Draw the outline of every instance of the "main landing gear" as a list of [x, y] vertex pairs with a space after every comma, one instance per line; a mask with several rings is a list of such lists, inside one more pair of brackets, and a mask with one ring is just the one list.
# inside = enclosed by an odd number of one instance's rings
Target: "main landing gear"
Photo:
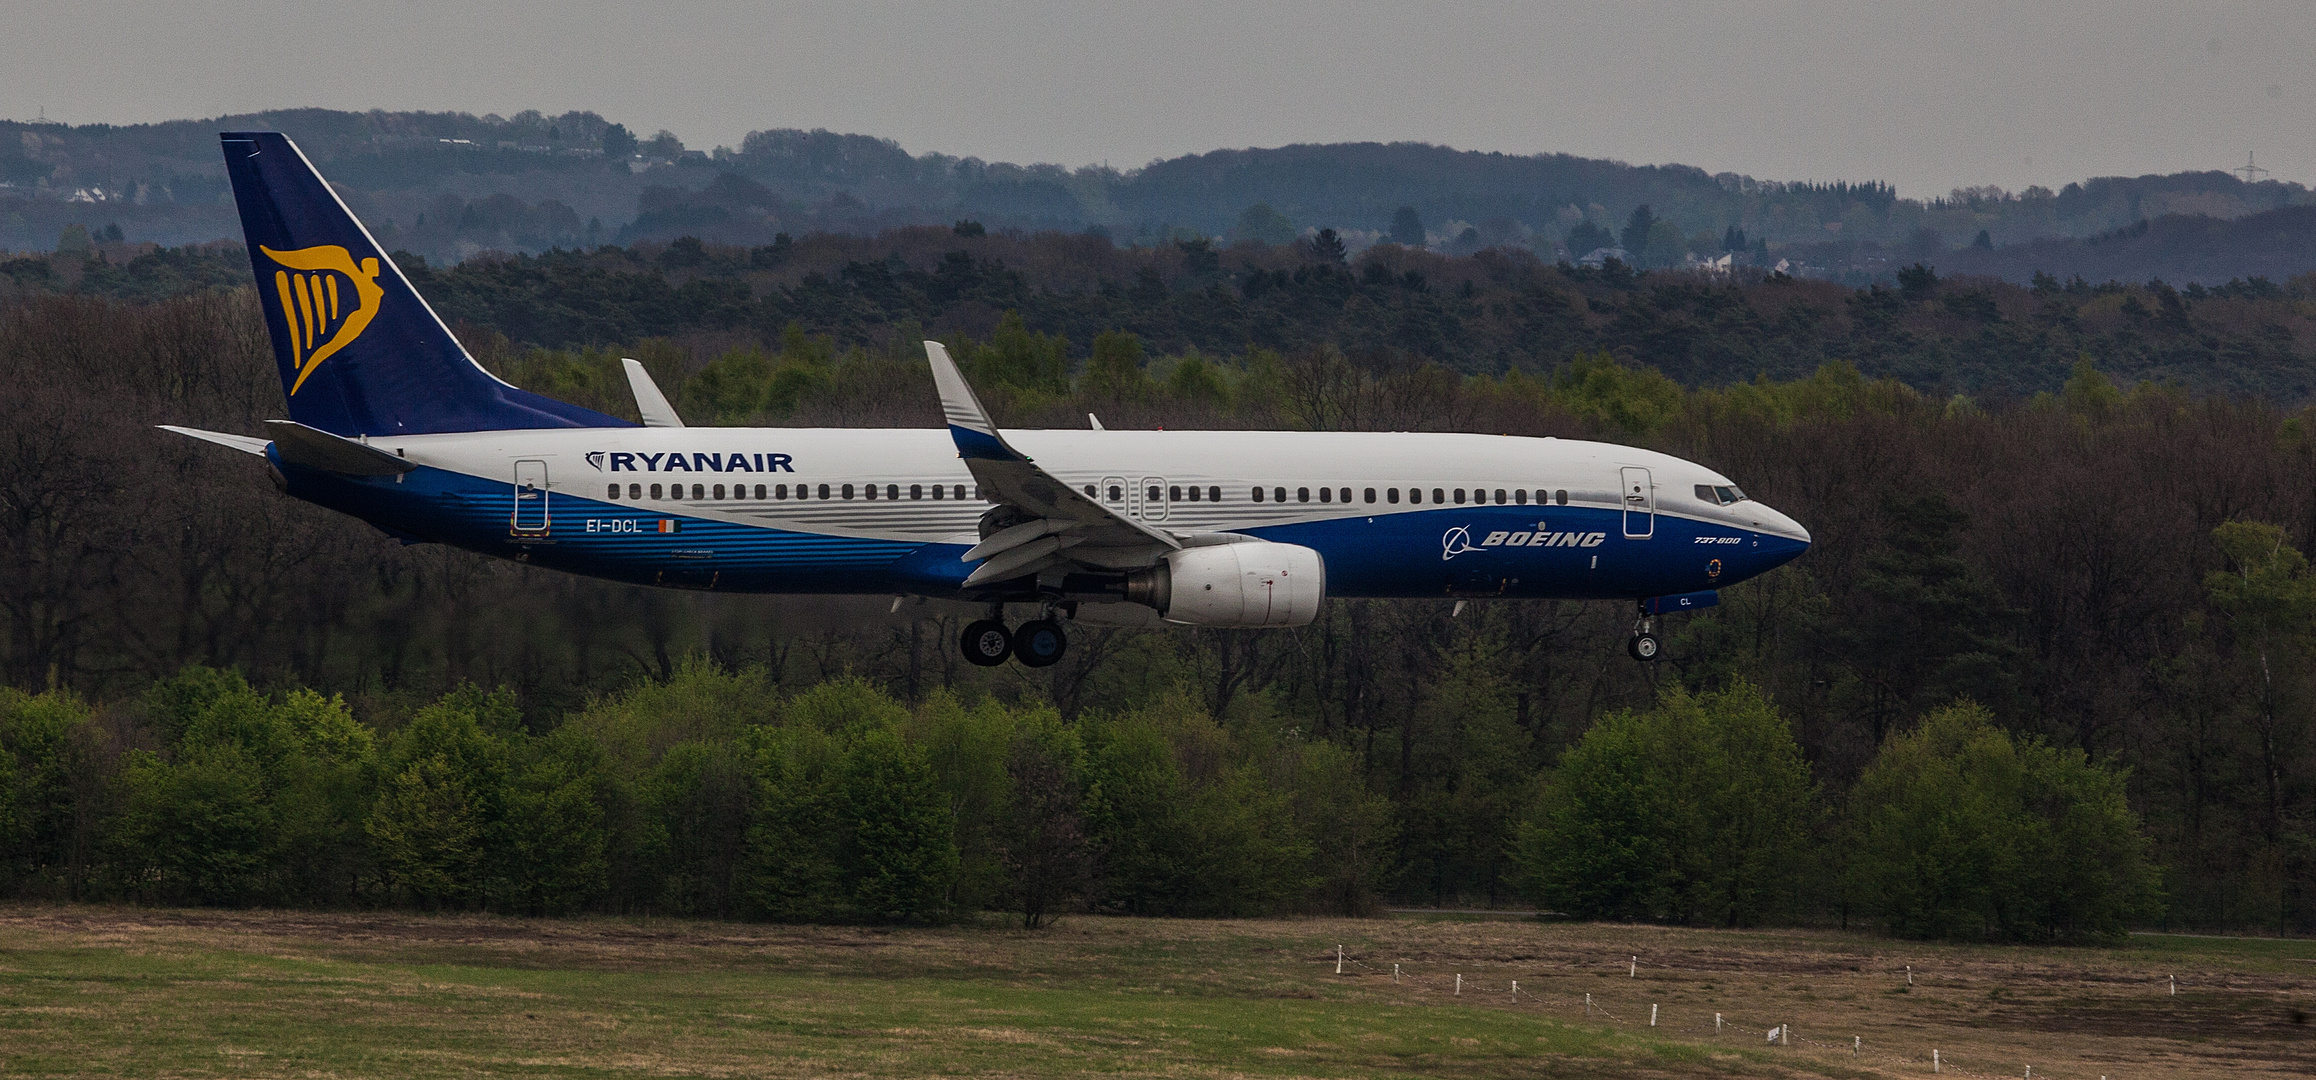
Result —
[[1646, 663], [1656, 661], [1661, 656], [1661, 643], [1655, 634], [1654, 617], [1644, 613], [1636, 619], [1631, 637], [1628, 641], [1628, 653], [1634, 660]]
[[1067, 649], [1067, 638], [1060, 624], [1048, 615], [1023, 624], [1009, 632], [999, 617], [974, 621], [966, 627], [960, 639], [960, 646], [967, 660], [977, 666], [992, 667], [1001, 664], [1010, 656], [1028, 667], [1039, 668], [1051, 665], [1061, 659]]

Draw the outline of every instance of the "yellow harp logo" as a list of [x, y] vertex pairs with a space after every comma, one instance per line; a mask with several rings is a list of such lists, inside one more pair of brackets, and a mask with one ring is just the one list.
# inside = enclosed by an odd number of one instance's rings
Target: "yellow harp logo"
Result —
[[319, 246], [281, 252], [261, 245], [260, 251], [285, 269], [277, 270], [274, 281], [284, 313], [297, 374], [289, 393], [294, 396], [308, 376], [324, 361], [354, 341], [373, 320], [381, 304], [383, 289], [374, 281], [381, 270], [377, 258], [363, 258], [358, 267], [346, 247]]

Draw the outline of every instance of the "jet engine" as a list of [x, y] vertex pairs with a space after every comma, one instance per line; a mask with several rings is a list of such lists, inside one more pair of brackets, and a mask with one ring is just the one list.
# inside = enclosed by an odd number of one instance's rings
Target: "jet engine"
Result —
[[1154, 609], [1167, 621], [1190, 625], [1227, 628], [1298, 626], [1312, 622], [1325, 595], [1325, 569], [1320, 553], [1307, 547], [1263, 541], [1252, 541], [1186, 548], [1168, 553], [1158, 565], [1129, 575], [1125, 599]]

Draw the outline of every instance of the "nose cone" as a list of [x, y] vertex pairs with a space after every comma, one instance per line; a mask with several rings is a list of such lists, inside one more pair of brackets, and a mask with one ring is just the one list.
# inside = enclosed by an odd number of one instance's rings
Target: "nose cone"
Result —
[[1812, 543], [1812, 537], [1808, 530], [1786, 515], [1772, 508], [1756, 503], [1751, 506], [1753, 524], [1761, 536], [1760, 549], [1768, 564], [1763, 569], [1788, 562], [1806, 552]]

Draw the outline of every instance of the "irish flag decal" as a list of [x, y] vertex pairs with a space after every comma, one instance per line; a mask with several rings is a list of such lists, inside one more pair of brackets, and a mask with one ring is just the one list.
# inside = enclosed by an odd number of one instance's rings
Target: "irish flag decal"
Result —
[[675, 519], [659, 519], [657, 532], [664, 534], [671, 534], [679, 531], [679, 522]]

